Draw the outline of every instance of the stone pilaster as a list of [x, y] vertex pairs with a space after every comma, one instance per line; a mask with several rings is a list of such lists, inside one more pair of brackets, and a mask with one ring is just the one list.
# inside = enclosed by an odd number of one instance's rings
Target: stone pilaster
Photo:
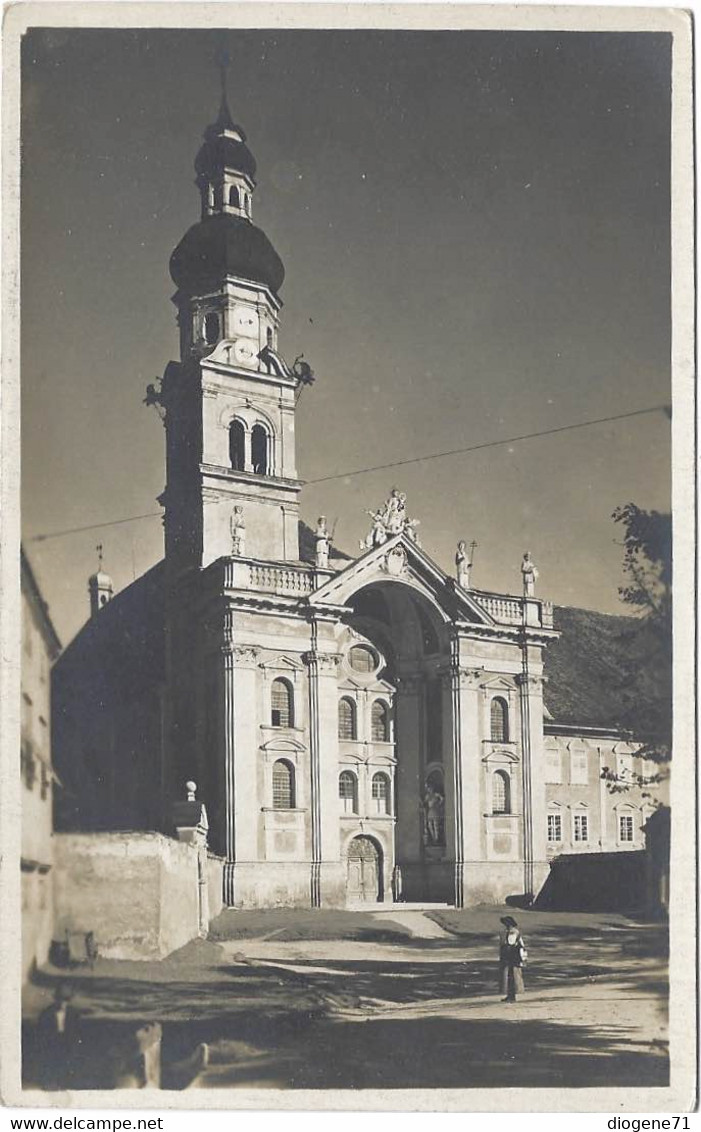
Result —
[[522, 764], [524, 890], [525, 897], [534, 898], [540, 886], [542, 873], [546, 866], [545, 792], [542, 786], [542, 775], [538, 774], [538, 768], [542, 767], [543, 676], [529, 672], [527, 660], [524, 660], [524, 670], [517, 678], [520, 696]]
[[[395, 778], [395, 813], [397, 820], [395, 850], [397, 864], [401, 870], [421, 864], [423, 858], [421, 804], [423, 790], [421, 749], [422, 723], [421, 707], [422, 693], [422, 680], [418, 674], [402, 674], [399, 679], [395, 700], [396, 738], [399, 755]], [[411, 883], [407, 875], [407, 892], [411, 895]]]
[[249, 743], [239, 742], [245, 732], [247, 718], [255, 709], [255, 698], [252, 694], [255, 677], [254, 666], [257, 660], [258, 650], [252, 646], [232, 644], [229, 625], [224, 631], [226, 640], [222, 649], [224, 688], [224, 737], [225, 832], [224, 903], [230, 906], [234, 904], [235, 892], [235, 864], [240, 854], [242, 833], [237, 827], [237, 809], [241, 810], [238, 786], [251, 771], [251, 767], [241, 765], [241, 759], [247, 750], [248, 760], [255, 759], [256, 749], [249, 750]]
[[[313, 648], [302, 657], [308, 671], [309, 707], [310, 798], [311, 838], [310, 894], [312, 907], [321, 907], [323, 894], [322, 869], [324, 862], [338, 862], [337, 743], [337, 689], [336, 670], [341, 657], [337, 654], [322, 651], [317, 648], [316, 625], [312, 632]], [[324, 747], [325, 760], [322, 765], [322, 742]], [[324, 822], [324, 811], [328, 813], [328, 820]], [[334, 744], [337, 752], [334, 758]]]
[[460, 639], [455, 637], [451, 642], [451, 660], [446, 674], [450, 688], [453, 721], [451, 758], [453, 781], [453, 811], [452, 834], [454, 849], [454, 883], [456, 908], [465, 905], [465, 874], [466, 864], [480, 859], [480, 797], [478, 768], [479, 734], [478, 698], [479, 685], [484, 678], [484, 670], [463, 667], [460, 662]]

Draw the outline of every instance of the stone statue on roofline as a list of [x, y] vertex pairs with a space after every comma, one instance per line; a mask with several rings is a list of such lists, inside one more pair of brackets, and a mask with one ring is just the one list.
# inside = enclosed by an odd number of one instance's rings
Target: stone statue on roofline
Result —
[[460, 540], [457, 545], [455, 560], [457, 580], [460, 587], [466, 590], [470, 590], [470, 572], [472, 565], [465, 540]]
[[395, 487], [386, 501], [377, 511], [365, 510], [372, 520], [372, 526], [370, 532], [360, 544], [360, 549], [370, 549], [381, 545], [389, 539], [400, 533], [406, 533], [408, 537], [419, 546], [419, 541], [417, 531], [419, 520], [408, 518], [406, 511], [406, 493], [400, 491]]
[[535, 584], [539, 576], [539, 572], [528, 551], [524, 553], [521, 569], [523, 580], [523, 595], [527, 598], [531, 598], [535, 596]]
[[327, 569], [329, 565], [329, 558], [331, 537], [328, 530], [325, 516], [319, 516], [318, 523], [315, 532], [315, 563], [317, 568], [323, 569]]

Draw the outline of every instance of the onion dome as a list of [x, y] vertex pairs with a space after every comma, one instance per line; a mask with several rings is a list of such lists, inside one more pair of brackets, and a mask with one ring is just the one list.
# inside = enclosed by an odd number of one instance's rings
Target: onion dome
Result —
[[89, 585], [99, 588], [111, 588], [113, 584], [110, 576], [100, 569], [99, 571], [89, 577]]
[[245, 130], [233, 121], [225, 96], [223, 95], [217, 119], [204, 132], [204, 142], [195, 159], [195, 168], [198, 178], [214, 179], [221, 175], [225, 169], [242, 173], [255, 184], [256, 162], [246, 144]]
[[223, 277], [231, 275], [266, 286], [274, 293], [278, 292], [284, 280], [284, 265], [265, 233], [243, 217], [228, 213], [215, 213], [204, 218], [189, 229], [172, 254], [170, 262], [170, 274], [177, 287], [186, 294], [195, 294], [220, 287]]

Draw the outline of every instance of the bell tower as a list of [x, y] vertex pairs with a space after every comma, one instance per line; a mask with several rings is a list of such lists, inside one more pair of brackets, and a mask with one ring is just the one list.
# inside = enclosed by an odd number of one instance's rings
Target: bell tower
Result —
[[266, 561], [298, 561], [298, 500], [300, 488], [295, 465], [295, 404], [298, 379], [277, 350], [282, 301], [279, 296], [285, 267], [264, 232], [253, 224], [253, 198], [256, 186], [256, 164], [242, 128], [234, 122], [228, 104], [223, 67], [221, 104], [215, 121], [207, 127], [194, 163], [201, 204], [201, 219], [188, 230], [170, 257], [170, 272], [177, 289], [173, 297], [180, 331], [180, 361], [167, 365], [158, 399], [165, 411], [167, 483], [160, 500], [164, 507], [166, 558], [172, 572], [204, 567], [221, 556], [235, 555]]

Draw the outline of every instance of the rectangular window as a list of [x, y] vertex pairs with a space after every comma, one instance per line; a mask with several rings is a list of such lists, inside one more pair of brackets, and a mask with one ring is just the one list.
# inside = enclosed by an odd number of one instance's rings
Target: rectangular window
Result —
[[562, 782], [561, 761], [560, 750], [546, 750], [545, 777], [546, 784], [559, 784]]
[[575, 814], [573, 824], [574, 842], [588, 842], [588, 814]]
[[632, 815], [619, 815], [619, 838], [620, 842], [632, 843], [634, 839], [633, 819]]
[[570, 779], [571, 784], [588, 784], [588, 755], [586, 751], [572, 751], [571, 756]]
[[547, 828], [548, 842], [553, 843], [557, 843], [562, 841], [562, 819], [560, 814], [547, 814]]

